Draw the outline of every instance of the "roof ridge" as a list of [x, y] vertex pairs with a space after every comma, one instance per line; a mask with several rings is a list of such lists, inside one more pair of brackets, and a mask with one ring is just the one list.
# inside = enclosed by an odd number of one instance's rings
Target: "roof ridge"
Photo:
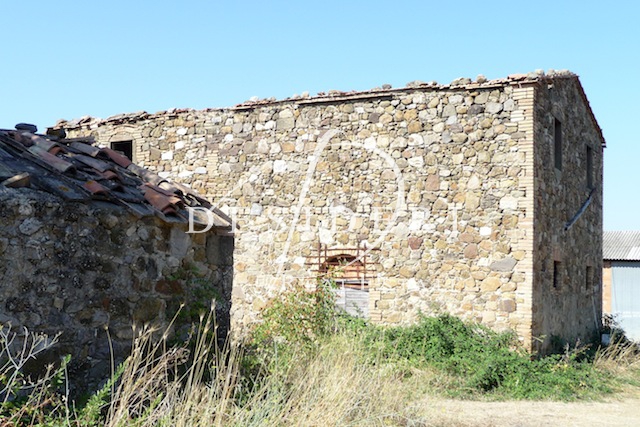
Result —
[[100, 123], [136, 121], [160, 116], [199, 111], [229, 111], [256, 108], [271, 105], [277, 105], [295, 102], [303, 104], [330, 102], [353, 99], [382, 97], [394, 94], [423, 89], [432, 91], [445, 90], [488, 89], [511, 85], [534, 84], [538, 82], [572, 78], [578, 78], [578, 75], [568, 70], [557, 70], [550, 69], [546, 73], [541, 69], [526, 73], [511, 74], [506, 77], [490, 80], [480, 74], [475, 79], [460, 77], [447, 84], [439, 84], [435, 81], [425, 82], [415, 80], [408, 83], [403, 87], [395, 88], [387, 84], [367, 90], [357, 91], [349, 91], [331, 90], [324, 92], [319, 92], [314, 96], [310, 96], [308, 92], [304, 92], [300, 95], [295, 94], [291, 97], [278, 99], [274, 97], [262, 99], [255, 97], [230, 107], [207, 108], [203, 109], [181, 108], [173, 108], [152, 113], [145, 111], [115, 114], [104, 119], [90, 116], [83, 116], [79, 118], [70, 120], [60, 119], [52, 128], [75, 128], [87, 123]]

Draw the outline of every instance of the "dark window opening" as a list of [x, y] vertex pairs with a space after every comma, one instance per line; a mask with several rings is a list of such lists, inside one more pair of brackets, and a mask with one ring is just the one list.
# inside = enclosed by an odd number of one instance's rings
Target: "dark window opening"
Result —
[[554, 161], [556, 169], [561, 170], [562, 168], [562, 127], [561, 123], [558, 119], [554, 119]]
[[561, 281], [560, 274], [560, 269], [561, 263], [558, 261], [554, 261], [553, 268], [553, 288], [555, 289], [559, 289], [560, 285], [560, 279]]
[[588, 266], [587, 265], [585, 275], [586, 273], [585, 284], [585, 290], [589, 291], [593, 289], [594, 277], [593, 279], [594, 273], [593, 268], [592, 266]]
[[593, 186], [593, 149], [589, 146], [587, 146], [586, 157], [587, 155], [586, 164], [586, 172], [587, 188], [592, 190]]
[[120, 141], [116, 142], [112, 142], [111, 144], [111, 148], [116, 151], [122, 152], [128, 159], [133, 160], [133, 145], [132, 141]]

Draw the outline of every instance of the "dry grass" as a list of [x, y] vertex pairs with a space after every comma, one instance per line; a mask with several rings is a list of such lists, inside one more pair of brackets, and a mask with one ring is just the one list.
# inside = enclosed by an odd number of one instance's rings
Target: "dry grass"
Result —
[[[223, 359], [220, 355], [210, 357], [206, 348], [214, 343], [201, 340], [194, 350], [194, 357], [185, 373], [175, 377], [177, 361], [181, 356], [174, 351], [162, 352], [156, 357], [148, 356], [162, 349], [158, 345], [150, 347], [149, 333], [140, 338], [124, 372], [119, 386], [115, 390], [104, 424], [110, 426], [138, 425], [143, 426], [169, 425], [174, 426], [245, 426], [290, 425], [314, 426], [337, 425], [365, 426], [378, 425], [426, 425], [406, 403], [410, 398], [406, 382], [381, 362], [376, 369], [362, 362], [364, 355], [352, 338], [338, 336], [324, 344], [312, 358], [308, 353], [293, 354], [287, 367], [274, 373], [263, 381], [257, 390], [253, 390], [244, 402], [234, 399], [239, 373], [240, 351], [231, 349]], [[211, 361], [227, 359], [226, 363], [211, 365]]]
[[640, 369], [640, 349], [637, 345], [629, 343], [616, 343], [600, 349], [599, 348], [594, 361], [594, 365], [599, 368], [608, 370], [608, 371], [617, 373], [636, 370]]
[[154, 339], [155, 331], [145, 329], [135, 341], [131, 355], [127, 360], [125, 367], [117, 386], [112, 391], [104, 425], [109, 426], [155, 426], [159, 425], [176, 426], [216, 426], [227, 425], [228, 415], [233, 407], [233, 395], [238, 372], [240, 351], [226, 351], [217, 347], [215, 335], [215, 327], [210, 317], [203, 322], [192, 348], [180, 347], [166, 348], [166, 335], [160, 340]]
[[606, 372], [615, 379], [622, 396], [640, 396], [640, 347], [636, 344], [625, 342], [618, 342], [598, 350], [594, 360], [594, 366], [599, 370]]
[[[261, 382], [259, 388], [247, 394], [247, 399], [237, 400], [240, 355], [237, 350], [230, 350], [228, 363], [213, 366], [211, 381], [204, 382], [211, 359], [205, 353], [206, 341], [196, 346], [194, 361], [186, 374], [173, 381], [160, 381], [161, 375], [168, 368], [151, 367], [135, 381], [123, 380], [124, 390], [147, 390], [146, 411], [123, 411], [123, 404], [130, 406], [141, 399], [115, 399], [119, 407], [107, 421], [107, 425], [129, 425], [136, 421], [141, 425], [209, 426], [328, 426], [435, 426], [454, 425], [492, 425], [490, 411], [513, 407], [514, 413], [530, 414], [526, 403], [474, 402], [469, 403], [442, 399], [442, 390], [456, 386], [456, 378], [448, 377], [441, 372], [413, 368], [401, 369], [379, 358], [372, 362], [365, 345], [352, 335], [339, 334], [324, 341], [315, 353], [293, 351], [283, 363]], [[637, 353], [626, 347], [613, 346], [600, 352], [595, 362], [598, 368], [624, 379], [627, 384], [637, 381], [640, 363]], [[520, 420], [502, 413], [501, 426]], [[170, 357], [155, 359], [158, 366], [168, 366]], [[125, 374], [125, 379], [132, 376], [134, 369]], [[467, 416], [473, 413], [479, 418], [474, 420]], [[148, 405], [155, 396], [156, 405]], [[564, 404], [554, 404], [560, 408]]]
[[[314, 350], [291, 351], [268, 370], [269, 374], [258, 381], [255, 389], [249, 390], [241, 379], [243, 352], [236, 348], [218, 349], [215, 338], [215, 326], [210, 318], [203, 320], [200, 330], [189, 347], [170, 348], [166, 344], [166, 336], [159, 339], [156, 331], [142, 331], [117, 383], [109, 385], [103, 401], [90, 402], [86, 408], [75, 413], [65, 407], [55, 408], [60, 416], [45, 425], [86, 426], [296, 426], [443, 426], [450, 425], [473, 426], [504, 425], [539, 425], [525, 418], [547, 410], [549, 418], [567, 405], [563, 403], [544, 402], [469, 402], [442, 398], [444, 391], [460, 386], [459, 379], [440, 370], [390, 363], [379, 355], [371, 354], [371, 347], [354, 333], [338, 333], [328, 337]], [[640, 378], [640, 358], [632, 346], [615, 345], [599, 352], [594, 363], [597, 369], [611, 373], [637, 392]], [[31, 425], [27, 422], [6, 425]], [[544, 405], [535, 411], [532, 405]], [[575, 424], [578, 419], [566, 418]], [[500, 416], [490, 415], [500, 410]], [[506, 411], [514, 411], [509, 417]]]
[[[303, 355], [294, 363], [290, 363], [287, 370], [269, 379], [246, 407], [238, 409], [235, 415], [238, 425], [293, 425], [415, 425], [415, 416], [407, 411], [406, 402], [409, 397], [407, 388], [401, 377], [382, 363], [376, 363], [375, 367], [363, 362], [365, 356], [357, 342], [344, 336], [337, 336], [322, 345], [315, 357]], [[287, 385], [285, 389], [281, 388], [283, 384]]]

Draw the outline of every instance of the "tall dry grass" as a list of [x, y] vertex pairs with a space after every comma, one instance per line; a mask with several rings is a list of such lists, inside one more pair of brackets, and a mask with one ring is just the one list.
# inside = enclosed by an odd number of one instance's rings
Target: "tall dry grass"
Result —
[[407, 401], [411, 398], [406, 384], [400, 375], [380, 360], [376, 363], [370, 363], [370, 355], [366, 354], [364, 345], [352, 336], [338, 334], [322, 344], [314, 355], [302, 354], [291, 357], [287, 369], [270, 377], [254, 395], [250, 402], [243, 407], [236, 408], [234, 419], [238, 426], [243, 425], [351, 425], [355, 426], [386, 425], [406, 425], [410, 420], [417, 421], [407, 406]]
[[[131, 355], [127, 360], [119, 379], [110, 392], [109, 405], [100, 412], [105, 413], [102, 424], [106, 426], [155, 426], [159, 425], [176, 426], [218, 426], [227, 425], [229, 414], [233, 412], [233, 397], [239, 372], [240, 350], [220, 349], [217, 343], [215, 326], [211, 315], [201, 323], [199, 330], [191, 343], [183, 346], [167, 346], [167, 334], [156, 340], [156, 331], [148, 329], [142, 331], [135, 340]], [[95, 417], [94, 413], [84, 419]]]
[[[54, 426], [299, 426], [428, 426], [449, 425], [452, 415], [431, 409], [447, 390], [464, 387], [459, 378], [442, 370], [383, 358], [383, 346], [376, 350], [370, 339], [348, 328], [326, 336], [312, 349], [306, 347], [281, 349], [263, 368], [254, 381], [247, 381], [246, 363], [248, 359], [239, 347], [218, 348], [212, 315], [202, 320], [199, 330], [190, 342], [179, 346], [168, 346], [168, 335], [158, 337], [158, 331], [143, 329], [134, 342], [132, 353], [118, 373], [118, 380], [111, 382], [82, 409], [69, 408], [63, 399], [41, 411], [37, 417], [16, 417], [5, 424], [0, 415], [0, 425], [15, 426], [31, 425]], [[625, 379], [628, 385], [640, 379], [640, 360], [636, 346], [612, 345], [598, 353], [594, 362], [595, 368]]]
[[383, 425], [424, 425], [406, 402], [412, 398], [402, 377], [382, 363], [372, 365], [363, 361], [367, 356], [364, 349], [352, 336], [337, 335], [326, 341], [313, 353], [292, 351], [288, 357], [286, 366], [276, 369], [252, 390], [245, 390], [245, 399], [238, 399], [238, 384], [242, 351], [236, 348], [218, 349], [211, 355], [210, 349], [216, 349], [215, 342], [202, 333], [195, 346], [185, 371], [176, 375], [186, 354], [174, 350], [164, 351], [161, 343], [153, 344], [149, 332], [138, 339], [118, 386], [114, 390], [104, 421], [105, 426], [267, 426], [286, 425], [307, 426], [344, 425], [360, 426]]
[[635, 395], [640, 395], [640, 346], [624, 339], [601, 348], [596, 353], [593, 364], [595, 368], [601, 371], [606, 372], [613, 378], [618, 386], [623, 392]]

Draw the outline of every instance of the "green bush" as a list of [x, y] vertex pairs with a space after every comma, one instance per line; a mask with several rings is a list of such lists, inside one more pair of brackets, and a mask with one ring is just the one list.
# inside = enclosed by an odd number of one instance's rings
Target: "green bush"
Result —
[[262, 312], [263, 322], [257, 325], [253, 331], [251, 337], [252, 345], [270, 349], [274, 344], [284, 348], [299, 347], [312, 347], [318, 343], [320, 339], [335, 330], [338, 313], [335, 304], [335, 282], [329, 279], [322, 278], [317, 280], [315, 290], [308, 290], [304, 285], [298, 285], [280, 297], [272, 301]]
[[411, 326], [391, 327], [377, 327], [369, 325], [359, 325], [360, 333], [366, 334], [371, 356], [381, 351], [388, 362], [400, 366], [407, 364], [413, 368], [434, 368], [458, 380], [446, 393], [452, 395], [467, 395], [480, 394], [521, 399], [570, 399], [593, 396], [599, 393], [610, 391], [610, 387], [601, 372], [596, 370], [590, 360], [585, 359], [582, 350], [539, 358], [534, 358], [520, 346], [514, 333], [510, 332], [499, 333], [476, 323], [466, 322], [447, 314], [436, 317], [422, 317], [417, 324]]
[[363, 363], [377, 364], [385, 363], [405, 375], [423, 369], [435, 370], [448, 380], [444, 393], [451, 396], [466, 396], [481, 395], [497, 398], [538, 399], [564, 399], [589, 398], [611, 390], [611, 386], [601, 371], [597, 370], [582, 348], [562, 354], [536, 358], [522, 348], [513, 332], [496, 332], [484, 326], [445, 314], [435, 317], [421, 317], [417, 323], [410, 326], [388, 327], [372, 325], [366, 321], [341, 314], [336, 310], [332, 281], [321, 280], [313, 293], [300, 287], [272, 302], [263, 312], [263, 323], [256, 327], [252, 336], [252, 345], [245, 362], [247, 376], [255, 379], [259, 377], [258, 370], [267, 375], [278, 369], [285, 369], [293, 353], [297, 357], [313, 357], [314, 348], [336, 332], [349, 335], [366, 347]]
[[277, 375], [287, 370], [293, 358], [311, 358], [320, 344], [335, 331], [339, 314], [335, 304], [335, 282], [327, 278], [318, 278], [315, 289], [311, 290], [300, 284], [270, 302], [261, 312], [262, 322], [254, 327], [245, 346], [241, 366], [240, 386], [236, 394], [241, 401], [250, 398], [252, 392], [260, 388], [266, 379]]

